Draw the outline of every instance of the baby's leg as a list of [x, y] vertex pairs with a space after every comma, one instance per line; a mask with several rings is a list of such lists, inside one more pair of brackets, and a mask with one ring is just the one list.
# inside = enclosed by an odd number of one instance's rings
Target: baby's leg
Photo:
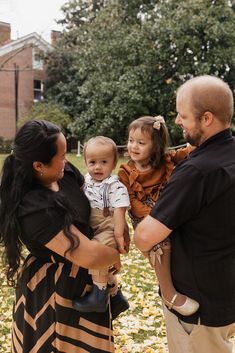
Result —
[[114, 274], [110, 273], [108, 282], [110, 287], [110, 296], [111, 312], [113, 321], [119, 314], [129, 309], [129, 304], [127, 299], [123, 294], [121, 290], [121, 286], [118, 283], [117, 275], [112, 275]]
[[108, 279], [108, 269], [104, 270], [89, 270], [89, 272], [92, 276], [93, 282], [93, 286], [91, 292], [84, 296], [80, 298], [73, 301], [73, 307], [77, 310], [81, 312], [104, 312], [107, 310], [109, 297], [109, 289], [107, 285]]
[[106, 289], [107, 287], [108, 279], [108, 275], [96, 274], [92, 274], [93, 285], [94, 283], [98, 288], [102, 290], [102, 289]]
[[172, 280], [170, 267], [171, 253], [171, 244], [168, 238], [160, 243], [154, 246], [150, 253], [150, 261], [154, 269], [158, 279], [161, 291], [162, 298], [166, 305], [170, 308], [172, 308], [186, 316], [196, 312], [199, 306], [197, 302], [190, 298], [184, 295], [177, 292], [173, 284]]

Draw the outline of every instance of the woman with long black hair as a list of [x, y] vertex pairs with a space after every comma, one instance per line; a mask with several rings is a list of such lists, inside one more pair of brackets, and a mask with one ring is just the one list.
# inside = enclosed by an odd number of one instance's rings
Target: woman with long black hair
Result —
[[[16, 285], [16, 295], [13, 316], [12, 341], [12, 353], [91, 352], [96, 353], [113, 352], [114, 348], [109, 309], [104, 313], [79, 313], [72, 307], [72, 300], [85, 294], [91, 287], [92, 283], [87, 268], [100, 268], [109, 266], [115, 269], [119, 268], [119, 254], [116, 250], [91, 240], [93, 233], [88, 223], [90, 210], [89, 202], [81, 189], [83, 182], [83, 177], [77, 169], [66, 161], [66, 140], [58, 127], [46, 121], [33, 120], [26, 123], [18, 132], [15, 139], [12, 153], [6, 159], [3, 166], [0, 190], [0, 240], [5, 250], [5, 258], [8, 282], [12, 285]], [[21, 267], [23, 247], [28, 249], [29, 254]]]

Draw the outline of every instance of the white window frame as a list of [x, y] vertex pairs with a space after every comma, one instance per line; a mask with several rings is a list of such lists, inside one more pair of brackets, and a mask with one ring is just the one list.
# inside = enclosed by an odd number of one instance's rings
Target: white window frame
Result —
[[[38, 102], [44, 99], [43, 93], [44, 91], [44, 85], [42, 80], [34, 79], [33, 83], [34, 87], [33, 85], [34, 98], [34, 102]], [[35, 87], [35, 83], [36, 81], [40, 83], [40, 87], [39, 88]], [[36, 98], [39, 97], [41, 98]]]
[[32, 62], [33, 69], [39, 70], [43, 70], [43, 60], [39, 58], [39, 51], [35, 48], [33, 48], [33, 64]]

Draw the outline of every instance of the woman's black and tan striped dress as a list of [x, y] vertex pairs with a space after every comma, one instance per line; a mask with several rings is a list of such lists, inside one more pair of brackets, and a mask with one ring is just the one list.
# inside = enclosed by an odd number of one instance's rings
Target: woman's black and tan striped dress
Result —
[[[101, 353], [114, 352], [114, 346], [109, 313], [79, 313], [72, 308], [72, 300], [82, 295], [91, 288], [91, 279], [86, 269], [77, 267], [70, 262], [46, 249], [44, 245], [50, 240], [62, 229], [64, 224], [63, 213], [55, 208], [53, 198], [43, 189], [39, 188], [28, 193], [24, 199], [19, 211], [19, 215], [24, 235], [22, 240], [30, 251], [30, 255], [26, 259], [16, 291], [16, 297], [13, 316], [12, 341], [12, 353], [19, 353]], [[79, 217], [73, 222], [83, 233], [91, 235], [91, 230], [87, 224], [89, 217], [89, 203], [80, 188], [83, 182], [83, 176], [69, 164], [65, 170], [65, 174], [60, 183], [60, 191], [77, 210]]]

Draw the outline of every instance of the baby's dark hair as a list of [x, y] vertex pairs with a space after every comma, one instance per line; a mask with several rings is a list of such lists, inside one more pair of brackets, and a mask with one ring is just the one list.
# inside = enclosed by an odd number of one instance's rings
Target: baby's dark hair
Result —
[[153, 152], [150, 161], [151, 165], [155, 168], [159, 168], [164, 162], [164, 156], [170, 144], [170, 139], [167, 127], [165, 123], [163, 118], [159, 116], [143, 116], [131, 122], [128, 128], [128, 134], [132, 130], [141, 129], [142, 132], [149, 134], [153, 142]]

